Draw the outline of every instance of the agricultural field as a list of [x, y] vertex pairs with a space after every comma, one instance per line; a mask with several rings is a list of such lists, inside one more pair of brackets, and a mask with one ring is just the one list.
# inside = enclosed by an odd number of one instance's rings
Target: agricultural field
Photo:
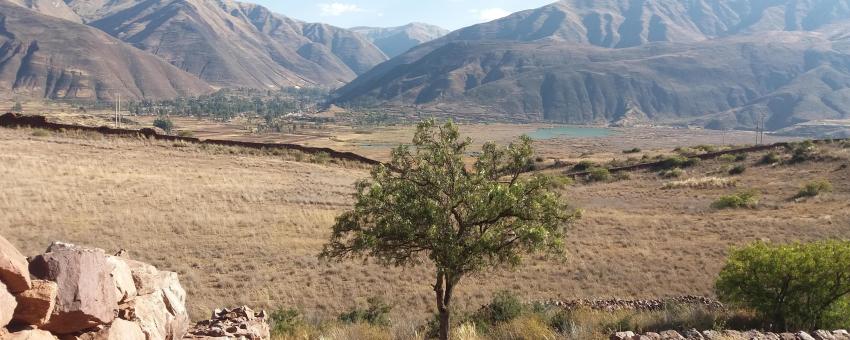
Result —
[[[312, 318], [330, 318], [377, 295], [394, 305], [394, 325], [422, 324], [433, 304], [432, 267], [390, 268], [367, 262], [326, 263], [316, 259], [337, 215], [351, 206], [354, 182], [367, 177], [369, 169], [357, 164], [335, 162], [291, 153], [276, 153], [228, 147], [213, 147], [68, 132], [0, 128], [0, 232], [27, 254], [37, 254], [50, 241], [60, 240], [117, 251], [124, 248], [135, 258], [178, 273], [188, 292], [192, 318], [205, 317], [212, 308], [236, 303], [271, 309], [296, 307]], [[767, 152], [747, 154], [746, 159], [709, 159], [673, 175], [644, 171], [618, 175], [601, 182], [577, 181], [559, 188], [573, 207], [583, 210], [583, 217], [569, 229], [564, 258], [532, 257], [517, 271], [493, 271], [464, 281], [455, 297], [460, 309], [473, 310], [490, 299], [496, 291], [508, 290], [528, 301], [566, 298], [654, 298], [689, 294], [713, 296], [713, 283], [730, 247], [758, 240], [781, 242], [841, 238], [850, 235], [850, 150], [846, 143], [817, 145], [816, 157], [791, 165], [789, 150], [778, 149], [779, 164], [759, 164]], [[648, 129], [641, 133], [572, 140], [552, 139], [537, 144], [539, 154], [571, 160], [584, 159], [607, 163], [610, 159], [674, 153], [673, 146], [716, 143], [718, 138], [744, 143], [746, 133], [709, 136]], [[716, 209], [711, 206], [721, 196], [752, 190], [759, 200], [751, 209]], [[498, 125], [477, 129], [465, 125], [463, 131], [479, 141], [489, 138], [507, 141], [519, 132]], [[833, 191], [811, 198], [795, 198], [802, 187], [812, 181], [830, 181]], [[399, 127], [357, 136], [402, 142], [409, 128]], [[634, 155], [621, 152], [632, 145], [644, 149]], [[729, 175], [734, 167], [744, 168], [741, 174]], [[549, 174], [559, 176], [566, 170], [550, 170]]]

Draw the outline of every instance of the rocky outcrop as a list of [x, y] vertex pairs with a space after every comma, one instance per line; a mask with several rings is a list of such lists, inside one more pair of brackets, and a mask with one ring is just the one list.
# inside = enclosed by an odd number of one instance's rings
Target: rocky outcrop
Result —
[[17, 306], [16, 298], [9, 293], [5, 285], [0, 281], [0, 327], [8, 325], [12, 319]]
[[[54, 340], [58, 337], [64, 340], [181, 340], [191, 325], [185, 305], [186, 294], [175, 272], [159, 271], [156, 267], [120, 256], [111, 256], [101, 249], [87, 248], [65, 243], [52, 243], [46, 253], [32, 257], [28, 266], [17, 263], [22, 256], [9, 242], [0, 242], [0, 258], [11, 275], [0, 276], [0, 340]], [[246, 339], [268, 339], [269, 329], [264, 313], [255, 313], [246, 307], [216, 314], [215, 325], [223, 325], [225, 333]], [[26, 280], [27, 289], [13, 293], [7, 287], [8, 281], [21, 285], [23, 276]], [[200, 329], [215, 322], [205, 322], [193, 329]], [[30, 274], [38, 279], [31, 281]]]
[[264, 311], [256, 312], [245, 306], [233, 309], [229, 309], [215, 310], [212, 315], [212, 319], [199, 322], [191, 329], [185, 339], [220, 339], [222, 338], [231, 339], [261, 340], [270, 338], [270, 330], [267, 320], [267, 316]]
[[47, 324], [41, 327], [56, 334], [69, 334], [78, 332], [111, 322], [114, 318], [118, 303], [115, 284], [110, 274], [112, 270], [106, 259], [106, 255], [102, 250], [86, 249], [67, 244], [53, 243], [45, 254], [39, 255], [33, 258], [30, 264], [30, 272], [37, 278], [56, 282], [58, 286], [58, 291], [54, 310]]
[[764, 340], [850, 340], [850, 334], [845, 330], [828, 331], [824, 330], [819, 330], [810, 334], [805, 332], [789, 333], [776, 333], [756, 331], [755, 330], [743, 332], [730, 330], [718, 331], [713, 330], [700, 332], [696, 330], [690, 330], [683, 333], [672, 331], [667, 331], [658, 333], [650, 332], [643, 334], [636, 334], [632, 332], [619, 332], [615, 333], [610, 336], [610, 340], [749, 340], [753, 339]]
[[5, 284], [7, 289], [13, 293], [17, 293], [28, 290], [31, 286], [30, 273], [29, 275], [27, 259], [7, 240], [0, 235], [0, 280]]
[[54, 281], [34, 280], [31, 289], [16, 295], [18, 306], [15, 311], [13, 321], [16, 323], [42, 327], [47, 323], [54, 309], [58, 291], [58, 286]]

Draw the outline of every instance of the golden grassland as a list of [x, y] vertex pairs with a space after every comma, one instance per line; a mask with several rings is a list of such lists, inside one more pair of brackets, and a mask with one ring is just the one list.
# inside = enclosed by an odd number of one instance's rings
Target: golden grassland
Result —
[[[59, 133], [21, 129], [0, 129], [0, 232], [29, 256], [42, 252], [51, 241], [60, 240], [117, 251], [125, 248], [133, 257], [179, 273], [187, 290], [192, 317], [199, 320], [215, 307], [244, 304], [262, 308], [296, 308], [306, 312], [308, 318], [331, 318], [372, 296], [382, 296], [394, 306], [394, 326], [410, 328], [421, 324], [432, 305], [431, 269], [426, 266], [391, 268], [364, 262], [323, 263], [316, 258], [336, 216], [352, 204], [353, 183], [367, 176], [369, 170], [350, 164], [317, 164], [289, 154], [279, 155], [233, 148], [213, 148], [89, 134]], [[495, 291], [508, 290], [527, 300], [594, 297], [651, 298], [688, 294], [712, 294], [714, 281], [729, 247], [757, 240], [781, 242], [850, 237], [850, 150], [834, 145], [821, 148], [834, 158], [795, 165], [757, 166], [759, 154], [749, 155], [747, 172], [736, 178], [736, 185], [673, 186], [653, 172], [633, 173], [628, 180], [563, 187], [564, 197], [584, 212], [584, 217], [570, 229], [564, 258], [529, 257], [525, 266], [514, 271], [496, 271], [464, 280], [455, 296], [459, 309], [473, 310], [490, 299]], [[714, 210], [709, 207], [716, 198], [744, 189], [755, 189], [761, 193], [761, 204], [754, 210]], [[703, 162], [675, 181], [724, 176], [729, 163], [718, 160]], [[791, 199], [805, 183], [822, 179], [832, 181], [834, 192], [806, 200]]]

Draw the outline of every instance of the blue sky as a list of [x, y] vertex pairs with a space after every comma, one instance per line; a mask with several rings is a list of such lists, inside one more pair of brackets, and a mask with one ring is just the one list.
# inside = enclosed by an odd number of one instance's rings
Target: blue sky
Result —
[[342, 27], [367, 26], [389, 27], [402, 25], [412, 22], [423, 22], [437, 25], [452, 30], [502, 17], [510, 13], [538, 7], [554, 2], [556, 0], [326, 0], [305, 1], [301, 0], [247, 0], [267, 7], [278, 13], [294, 18], [310, 22], [323, 22]]

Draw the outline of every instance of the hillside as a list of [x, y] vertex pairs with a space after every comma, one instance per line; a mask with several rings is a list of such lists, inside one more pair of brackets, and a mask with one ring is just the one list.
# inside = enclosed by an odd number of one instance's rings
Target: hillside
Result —
[[380, 50], [358, 34], [328, 25], [305, 23], [276, 14], [261, 6], [227, 0], [215, 1], [196, 0], [180, 1], [125, 1], [67, 0], [67, 4], [91, 25], [138, 48], [152, 53], [178, 67], [216, 86], [223, 87], [248, 87], [264, 89], [310, 85], [339, 86], [387, 59]]
[[[316, 258], [337, 215], [351, 208], [355, 182], [369, 175], [367, 169], [341, 167], [333, 163], [311, 164], [290, 156], [229, 148], [219, 148], [78, 133], [2, 128], [0, 132], [0, 187], [0, 232], [27, 254], [38, 254], [47, 240], [58, 239], [128, 251], [136, 259], [149, 262], [163, 270], [176, 271], [188, 293], [189, 309], [193, 318], [207, 317], [210, 309], [230, 305], [247, 305], [265, 308], [296, 308], [332, 319], [368, 297], [381, 296], [394, 306], [400, 320], [425, 321], [433, 292], [432, 269], [425, 265], [399, 269], [363, 261], [321, 262]], [[745, 161], [708, 160], [686, 170], [679, 179], [666, 179], [651, 171], [631, 172], [630, 178], [604, 183], [579, 183], [561, 189], [571, 205], [584, 211], [583, 218], [567, 233], [565, 258], [532, 257], [518, 270], [499, 270], [470, 278], [456, 293], [459, 309], [474, 311], [500, 290], [509, 290], [527, 300], [618, 297], [623, 299], [668, 297], [683, 294], [713, 294], [713, 283], [730, 246], [758, 240], [807, 241], [846, 236], [850, 230], [850, 171], [847, 167], [850, 149], [836, 143], [818, 148], [828, 157], [818, 161], [770, 166], [757, 164], [764, 153], [752, 153]], [[720, 196], [748, 189], [758, 190], [762, 201], [756, 209], [714, 210], [709, 205]], [[832, 181], [834, 192], [798, 202], [791, 199], [806, 182], [824, 179]], [[718, 177], [722, 186], [664, 188], [672, 182]], [[678, 144], [671, 141], [667, 150], [648, 150], [628, 156], [613, 148], [618, 158], [662, 155]], [[748, 166], [744, 175], [727, 176], [727, 168], [739, 164]], [[590, 154], [588, 159], [611, 160], [611, 155]], [[784, 160], [792, 157], [787, 150], [776, 149]]]
[[412, 23], [404, 26], [384, 28], [378, 27], [355, 27], [350, 30], [364, 35], [390, 58], [397, 56], [420, 44], [431, 41], [446, 35], [449, 31], [437, 26], [421, 23]]
[[442, 38], [426, 43], [377, 67], [336, 92], [337, 102], [368, 104], [388, 103], [460, 112], [474, 106], [504, 119], [530, 119], [582, 124], [649, 124], [653, 123], [694, 124], [714, 128], [752, 128], [761, 115], [767, 116], [768, 128], [777, 129], [812, 119], [835, 119], [849, 116], [844, 104], [849, 100], [850, 69], [847, 31], [850, 14], [850, 1], [771, 1], [713, 0], [684, 2], [669, 0], [646, 2], [565, 0], [538, 9], [516, 13], [503, 19], [458, 30]]
[[120, 94], [125, 98], [137, 99], [146, 98], [165, 98], [206, 93], [213, 90], [208, 84], [191, 75], [176, 68], [150, 54], [127, 45], [96, 29], [70, 21], [40, 14], [5, 0], [0, 0], [0, 95], [63, 99], [108, 99]]

